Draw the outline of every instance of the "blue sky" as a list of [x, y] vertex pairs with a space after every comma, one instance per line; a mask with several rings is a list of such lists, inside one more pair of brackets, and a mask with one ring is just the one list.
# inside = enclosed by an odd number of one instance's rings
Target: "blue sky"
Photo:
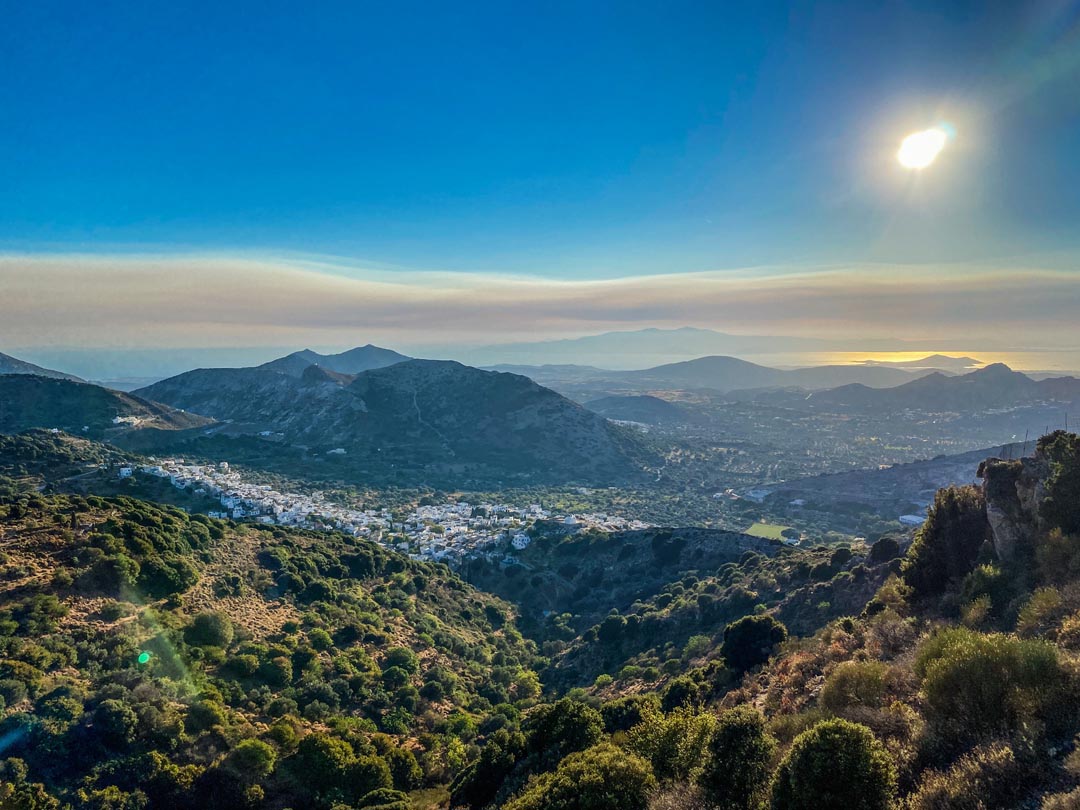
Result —
[[[761, 279], [842, 265], [857, 280], [862, 267], [949, 266], [965, 277], [1003, 270], [1075, 271], [1080, 228], [1080, 4], [1075, 0], [1023, 2], [625, 3], [57, 3], [8, 3], [0, 31], [0, 244], [9, 274], [42, 257], [186, 257], [283, 262], [331, 275], [429, 285], [415, 270], [583, 282], [756, 269]], [[900, 170], [894, 155], [904, 134], [943, 123], [956, 133], [935, 165], [921, 174]], [[535, 327], [536, 333], [580, 333], [634, 322], [634, 308]], [[106, 290], [125, 274], [93, 261], [76, 277]], [[683, 312], [643, 310], [641, 325], [681, 323]], [[283, 343], [269, 332], [245, 337], [219, 329], [217, 340]], [[40, 335], [0, 330], [3, 345], [34, 345]], [[746, 323], [710, 322], [694, 311], [695, 325], [747, 330]], [[761, 326], [797, 335], [800, 323]]]
[[[40, 3], [10, 4], [0, 36], [0, 148], [8, 157], [0, 171], [0, 245], [12, 250], [117, 249], [268, 251], [324, 254], [393, 266], [592, 277], [803, 261], [975, 259], [1074, 248], [1080, 208], [1080, 138], [1075, 71], [1032, 81], [1041, 59], [1075, 45], [1075, 4], [1000, 2], [910, 3], [319, 3]], [[878, 187], [867, 175], [868, 155], [891, 154], [903, 134], [950, 116], [963, 117], [955, 149], [911, 196]]]

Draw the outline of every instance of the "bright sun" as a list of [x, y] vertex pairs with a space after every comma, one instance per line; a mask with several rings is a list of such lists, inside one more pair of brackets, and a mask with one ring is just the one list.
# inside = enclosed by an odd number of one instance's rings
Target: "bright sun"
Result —
[[934, 161], [945, 145], [947, 140], [947, 133], [943, 130], [936, 127], [922, 131], [913, 133], [904, 138], [897, 154], [897, 158], [901, 165], [908, 169], [920, 170], [926, 168]]

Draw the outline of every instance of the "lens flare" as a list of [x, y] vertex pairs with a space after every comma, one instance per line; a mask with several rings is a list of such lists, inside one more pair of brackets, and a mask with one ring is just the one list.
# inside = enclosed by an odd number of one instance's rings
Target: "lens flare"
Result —
[[902, 142], [896, 158], [904, 168], [915, 170], [925, 169], [932, 164], [944, 147], [948, 139], [948, 135], [944, 129], [938, 128], [933, 128], [910, 134]]

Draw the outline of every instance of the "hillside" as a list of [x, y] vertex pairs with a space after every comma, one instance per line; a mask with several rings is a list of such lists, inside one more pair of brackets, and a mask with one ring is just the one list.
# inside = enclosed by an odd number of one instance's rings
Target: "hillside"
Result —
[[301, 376], [305, 369], [313, 365], [342, 374], [353, 375], [376, 368], [380, 368], [411, 359], [394, 351], [369, 344], [336, 354], [326, 355], [307, 349], [261, 364], [258, 368], [266, 370], [277, 371], [296, 377]]
[[514, 555], [467, 572], [522, 606], [522, 626], [541, 643], [543, 659], [515, 628], [515, 609], [447, 572], [343, 535], [222, 522], [126, 498], [23, 495], [0, 497], [1, 697], [8, 760], [0, 768], [0, 797], [14, 806], [58, 808], [51, 794], [80, 807], [425, 808], [454, 808], [646, 810], [745, 808], [860, 807], [876, 810], [963, 808], [1069, 810], [1080, 782], [1073, 741], [1080, 730], [1080, 588], [1080, 437], [1059, 432], [1041, 439], [1032, 458], [985, 461], [979, 485], [940, 490], [911, 548], [889, 536], [864, 549], [790, 549], [743, 535], [682, 528], [610, 535], [550, 526]]
[[583, 366], [561, 365], [533, 366], [500, 366], [496, 368], [520, 373], [562, 392], [581, 398], [610, 394], [672, 390], [714, 391], [723, 393], [751, 390], [786, 388], [812, 390], [828, 389], [849, 384], [857, 384], [878, 388], [900, 385], [931, 373], [930, 369], [861, 364], [823, 366], [792, 369], [776, 369], [729, 356], [706, 356], [690, 360], [631, 371], [619, 371]]
[[797, 387], [808, 389], [830, 388], [854, 382], [877, 388], [892, 386], [911, 381], [913, 377], [925, 372], [912, 372], [897, 368], [855, 365], [823, 366], [789, 370], [775, 369], [726, 356], [710, 356], [688, 361], [660, 366], [636, 372], [626, 372], [621, 379], [635, 384], [667, 388], [698, 388], [725, 391], [762, 388]]
[[618, 396], [604, 397], [586, 402], [584, 407], [609, 419], [638, 422], [646, 424], [664, 424], [671, 425], [694, 421], [696, 416], [692, 411], [678, 404], [651, 395], [638, 395], [636, 396]]
[[74, 381], [82, 381], [78, 377], [58, 371], [41, 367], [5, 354], [0, 353], [0, 375], [17, 374], [24, 374], [59, 379], [64, 379]]
[[[595, 708], [596, 731], [586, 741], [564, 735], [560, 764], [537, 763], [530, 752], [536, 731], [519, 744], [501, 738], [488, 743], [500, 756], [483, 756], [456, 782], [453, 795], [469, 808], [500, 807], [517, 810], [549, 807], [553, 796], [563, 797], [567, 807], [630, 808], [866, 808], [870, 810], [1038, 810], [1071, 810], [1080, 800], [1075, 736], [1080, 729], [1080, 677], [1077, 673], [1080, 552], [1080, 437], [1059, 432], [1041, 439], [1034, 457], [1011, 461], [989, 460], [981, 467], [982, 485], [940, 490], [925, 525], [905, 555], [894, 538], [881, 538], [863, 560], [829, 559], [834, 576], [810, 591], [795, 614], [766, 604], [712, 636], [703, 633], [660, 650], [667, 660], [644, 667], [631, 663], [617, 673], [599, 675], [584, 700]], [[656, 621], [656, 607], [676, 605], [687, 619], [712, 608], [725, 592], [700, 586], [758, 582], [785, 592], [794, 569], [778, 556], [720, 568], [714, 581], [694, 574], [625, 616], [612, 613], [587, 636], [564, 647], [545, 642], [545, 651], [599, 658], [638, 645], [648, 616], [658, 643], [670, 637], [673, 625]], [[815, 610], [826, 616], [848, 611], [808, 637], [788, 639], [783, 623]], [[549, 711], [569, 720], [572, 710], [561, 701]], [[880, 587], [868, 575], [872, 569], [889, 576]]]
[[300, 378], [262, 369], [192, 371], [139, 391], [181, 408], [231, 422], [230, 433], [280, 432], [286, 441], [322, 453], [339, 448], [345, 451], [339, 463], [360, 469], [420, 470], [432, 475], [521, 476], [547, 480], [616, 481], [636, 474], [648, 454], [639, 437], [522, 376], [477, 370], [454, 362], [413, 360], [347, 377], [328, 373], [320, 367], [309, 367]]
[[873, 389], [857, 384], [837, 388], [829, 391], [815, 392], [806, 399], [807, 404], [814, 407], [838, 407], [859, 410], [907, 410], [972, 412], [998, 408], [1010, 408], [1054, 400], [1066, 403], [1080, 401], [1080, 380], [1071, 377], [1053, 378], [1037, 381], [1000, 363], [995, 363], [968, 374], [951, 377], [935, 373], [889, 389]]
[[340, 535], [231, 524], [136, 500], [36, 496], [0, 502], [2, 677], [4, 753], [25, 763], [25, 771], [2, 765], [2, 801], [34, 792], [30, 782], [80, 807], [318, 807], [332, 800], [354, 802], [374, 790], [388, 803], [426, 782], [444, 783], [459, 765], [480, 721], [497, 714], [491, 706], [529, 699], [539, 687], [530, 670], [533, 653], [516, 632], [508, 606], [467, 586], [443, 568], [417, 563], [368, 543]]
[[461, 569], [462, 576], [478, 587], [496, 594], [518, 607], [521, 631], [538, 642], [553, 661], [544, 681], [566, 688], [591, 685], [601, 674], [615, 676], [615, 689], [638, 689], [690, 669], [693, 658], [717, 659], [723, 628], [756, 609], [780, 619], [793, 633], [810, 634], [834, 617], [860, 611], [888, 574], [888, 557], [871, 561], [846, 549], [791, 549], [775, 541], [733, 532], [691, 528], [657, 529], [630, 532], [565, 534], [559, 527], [537, 531], [529, 546], [500, 560], [475, 559]]
[[87, 383], [28, 375], [1, 375], [0, 380], [0, 433], [14, 433], [33, 428], [54, 428], [95, 438], [110, 437], [135, 430], [151, 429], [166, 430], [181, 430], [207, 424], [211, 421], [135, 395], [120, 392]]

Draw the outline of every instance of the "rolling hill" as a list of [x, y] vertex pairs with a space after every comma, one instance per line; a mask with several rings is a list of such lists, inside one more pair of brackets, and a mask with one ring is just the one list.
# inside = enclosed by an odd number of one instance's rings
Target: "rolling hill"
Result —
[[968, 374], [952, 377], [936, 373], [888, 389], [873, 389], [861, 384], [845, 385], [832, 390], [815, 392], [806, 399], [807, 404], [816, 407], [836, 407], [859, 410], [907, 410], [975, 412], [990, 409], [1009, 408], [1049, 401], [1074, 402], [1080, 399], [1080, 380], [1072, 377], [1051, 378], [1037, 381], [998, 362]]
[[82, 382], [23, 374], [0, 375], [0, 432], [12, 433], [34, 428], [54, 428], [98, 438], [141, 429], [180, 430], [207, 425], [211, 420], [133, 395]]
[[650, 395], [607, 396], [584, 403], [586, 408], [609, 419], [655, 425], [670, 425], [696, 421], [697, 415], [681, 405]]
[[264, 370], [277, 371], [299, 378], [307, 368], [314, 365], [333, 372], [352, 375], [412, 359], [397, 352], [368, 344], [338, 354], [326, 355], [320, 354], [309, 349], [302, 350], [263, 364], [257, 367]]
[[693, 390], [727, 392], [765, 389], [796, 388], [807, 390], [827, 389], [849, 384], [859, 384], [875, 388], [896, 386], [929, 374], [933, 370], [861, 364], [820, 366], [792, 369], [776, 369], [733, 357], [715, 355], [633, 371], [622, 371], [574, 365], [516, 366], [503, 365], [494, 368], [522, 374], [562, 392], [581, 398], [598, 398], [600, 394], [620, 394], [666, 390]]
[[0, 375], [34, 375], [43, 377], [76, 381], [83, 381], [78, 377], [62, 372], [42, 367], [5, 354], [0, 353]]
[[230, 423], [230, 432], [251, 434], [265, 432], [281, 433], [285, 441], [321, 453], [341, 449], [351, 463], [448, 473], [506, 475], [577, 480], [617, 480], [635, 472], [648, 454], [638, 436], [522, 376], [478, 370], [452, 361], [411, 360], [349, 376], [310, 365], [299, 378], [266, 368], [192, 371], [139, 390], [139, 394]]

